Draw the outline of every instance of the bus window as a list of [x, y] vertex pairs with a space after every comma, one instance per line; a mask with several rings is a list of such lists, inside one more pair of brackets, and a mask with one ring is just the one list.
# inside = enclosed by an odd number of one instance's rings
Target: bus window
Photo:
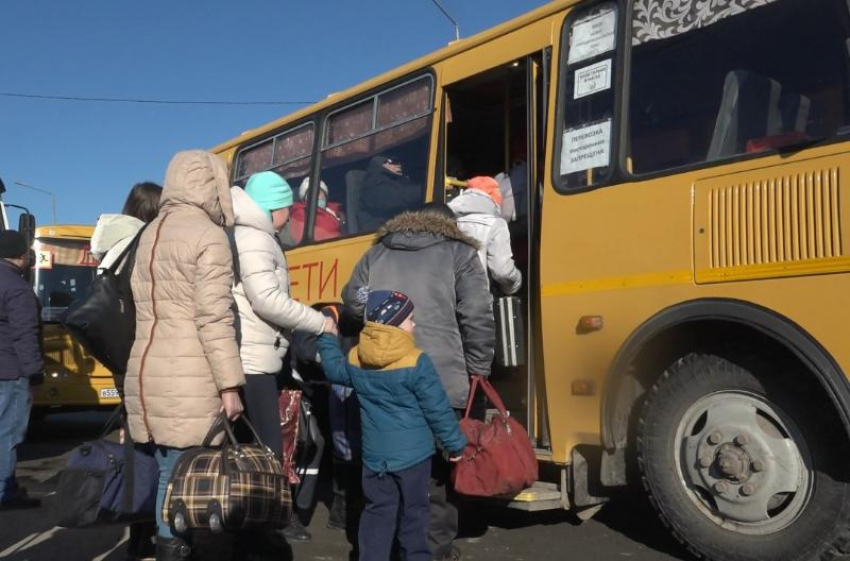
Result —
[[556, 186], [560, 189], [577, 189], [595, 186], [610, 178], [612, 169], [613, 129], [615, 89], [613, 79], [616, 74], [617, 25], [618, 21], [617, 5], [613, 2], [605, 2], [568, 17], [563, 31], [562, 44], [562, 68], [559, 111], [560, 135], [556, 142]]
[[697, 12], [695, 6], [671, 20], [654, 9], [650, 0], [636, 0], [633, 11], [628, 166], [636, 174], [650, 173], [818, 140], [835, 138], [848, 123], [847, 110], [848, 51], [844, 41], [850, 34], [847, 5], [843, 0], [825, 0], [815, 5], [805, 0], [774, 0], [733, 8], [719, 2]]
[[313, 239], [320, 240], [373, 231], [391, 217], [405, 210], [419, 207], [424, 203], [432, 100], [432, 80], [429, 75], [387, 90], [332, 114], [326, 119], [321, 167], [321, 182], [326, 193], [326, 207], [317, 208]]
[[56, 239], [37, 239], [34, 248], [36, 257], [34, 281], [35, 291], [42, 310], [42, 318], [45, 323], [58, 322], [66, 310], [72, 303], [86, 294], [90, 285], [96, 274], [97, 263], [90, 254], [88, 242]]
[[290, 221], [278, 237], [285, 247], [293, 247], [299, 245], [303, 238], [303, 231], [306, 218], [306, 197], [309, 186], [309, 177], [313, 160], [312, 151], [315, 134], [314, 123], [306, 123], [277, 135], [245, 149], [238, 155], [234, 183], [243, 187], [252, 174], [268, 170], [274, 171], [286, 179], [292, 189], [294, 202], [291, 211]]

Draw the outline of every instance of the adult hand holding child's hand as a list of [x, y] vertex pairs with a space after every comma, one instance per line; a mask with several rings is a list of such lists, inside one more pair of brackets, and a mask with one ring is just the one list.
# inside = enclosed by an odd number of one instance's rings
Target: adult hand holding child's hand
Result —
[[339, 335], [338, 327], [335, 321], [331, 317], [326, 317], [324, 324], [323, 332], [331, 334], [335, 336]]

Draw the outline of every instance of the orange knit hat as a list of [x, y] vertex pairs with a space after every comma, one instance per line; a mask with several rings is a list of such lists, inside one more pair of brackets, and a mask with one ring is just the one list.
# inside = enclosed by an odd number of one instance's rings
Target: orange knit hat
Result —
[[487, 176], [477, 176], [467, 181], [467, 185], [468, 189], [472, 189], [480, 191], [486, 194], [497, 204], [501, 206], [502, 200], [502, 195], [498, 183], [494, 178]]

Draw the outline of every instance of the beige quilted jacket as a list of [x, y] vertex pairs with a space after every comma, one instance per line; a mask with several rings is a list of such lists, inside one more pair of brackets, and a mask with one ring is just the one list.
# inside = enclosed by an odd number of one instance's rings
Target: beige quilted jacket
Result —
[[200, 445], [221, 408], [220, 390], [244, 385], [244, 377], [236, 340], [231, 290], [233, 278], [231, 251], [224, 227], [233, 225], [233, 211], [225, 165], [217, 156], [201, 151], [180, 152], [173, 158], [167, 170], [160, 214], [145, 231], [140, 241], [131, 283], [136, 305], [136, 339], [132, 350], [125, 382], [126, 404], [131, 435], [136, 442], [154, 442], [161, 445], [180, 448]]

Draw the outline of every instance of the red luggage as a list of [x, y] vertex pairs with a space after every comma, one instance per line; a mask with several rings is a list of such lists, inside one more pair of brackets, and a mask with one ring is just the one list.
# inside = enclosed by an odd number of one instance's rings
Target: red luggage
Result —
[[[538, 464], [527, 433], [520, 423], [510, 418], [500, 397], [486, 379], [480, 376], [473, 376], [464, 418], [460, 422], [460, 428], [468, 440], [461, 459], [456, 465], [451, 476], [456, 491], [463, 494], [477, 496], [513, 495], [535, 484], [538, 474]], [[469, 418], [473, 397], [479, 385], [498, 411], [487, 423]]]

